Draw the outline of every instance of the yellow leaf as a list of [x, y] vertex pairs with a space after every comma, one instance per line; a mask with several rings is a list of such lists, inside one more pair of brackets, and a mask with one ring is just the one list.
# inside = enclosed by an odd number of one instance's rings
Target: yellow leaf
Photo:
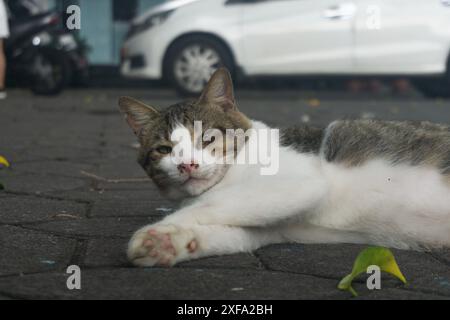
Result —
[[400, 270], [398, 265], [395, 260], [395, 258], [387, 263], [386, 264], [383, 268], [379, 268], [383, 271], [389, 273], [394, 276], [398, 278], [400, 280], [405, 284], [408, 282]]
[[2, 166], [2, 165], [6, 167], [9, 167], [10, 165], [9, 163], [4, 157], [0, 156], [0, 166]]
[[308, 102], [309, 106], [314, 107], [319, 107], [321, 103], [319, 99], [315, 98], [312, 98], [308, 100]]
[[355, 260], [353, 268], [351, 273], [342, 279], [338, 286], [339, 289], [343, 290], [347, 290], [351, 292], [354, 296], [358, 296], [356, 292], [351, 285], [353, 280], [359, 275], [366, 272], [368, 267], [374, 265], [378, 266], [380, 270], [388, 273], [396, 277], [404, 283], [406, 284], [406, 280], [399, 267], [395, 259], [393, 253], [389, 249], [380, 247], [369, 247], [360, 253]]

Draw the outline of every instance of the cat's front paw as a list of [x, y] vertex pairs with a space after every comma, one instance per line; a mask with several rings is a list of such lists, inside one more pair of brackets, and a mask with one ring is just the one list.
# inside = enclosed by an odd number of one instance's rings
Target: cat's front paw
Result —
[[193, 231], [189, 229], [171, 225], [158, 224], [145, 227], [136, 232], [129, 243], [128, 252], [128, 258], [134, 265], [143, 267], [158, 266], [171, 266], [179, 262], [192, 258], [198, 249], [198, 242]]

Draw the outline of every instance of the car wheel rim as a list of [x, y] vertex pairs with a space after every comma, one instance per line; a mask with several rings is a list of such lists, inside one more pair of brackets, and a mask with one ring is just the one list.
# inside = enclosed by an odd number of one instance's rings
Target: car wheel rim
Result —
[[193, 46], [186, 47], [179, 55], [175, 63], [174, 69], [177, 82], [185, 89], [191, 92], [200, 92], [208, 81], [213, 73], [215, 72], [220, 65], [221, 61], [219, 54], [215, 50], [210, 47], [198, 45], [191, 45]]

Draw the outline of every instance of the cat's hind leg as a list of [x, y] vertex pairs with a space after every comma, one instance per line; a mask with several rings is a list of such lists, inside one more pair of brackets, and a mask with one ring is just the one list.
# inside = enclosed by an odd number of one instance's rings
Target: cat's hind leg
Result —
[[128, 253], [129, 260], [136, 266], [148, 267], [153, 266], [171, 266], [177, 263], [202, 257], [217, 255], [229, 254], [241, 252], [249, 252], [267, 244], [282, 242], [284, 240], [280, 233], [275, 229], [267, 228], [245, 228], [222, 226], [217, 225], [207, 226], [194, 225], [188, 226], [181, 226], [173, 224], [154, 224], [143, 228], [137, 231], [132, 238], [129, 244]]

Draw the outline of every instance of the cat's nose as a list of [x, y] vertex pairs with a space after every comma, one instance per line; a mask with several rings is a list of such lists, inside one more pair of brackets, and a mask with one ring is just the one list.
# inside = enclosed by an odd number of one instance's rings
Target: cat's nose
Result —
[[180, 172], [181, 173], [190, 173], [195, 170], [199, 168], [199, 165], [195, 163], [187, 163], [189, 164], [184, 163], [179, 165], [178, 164], [178, 169]]

